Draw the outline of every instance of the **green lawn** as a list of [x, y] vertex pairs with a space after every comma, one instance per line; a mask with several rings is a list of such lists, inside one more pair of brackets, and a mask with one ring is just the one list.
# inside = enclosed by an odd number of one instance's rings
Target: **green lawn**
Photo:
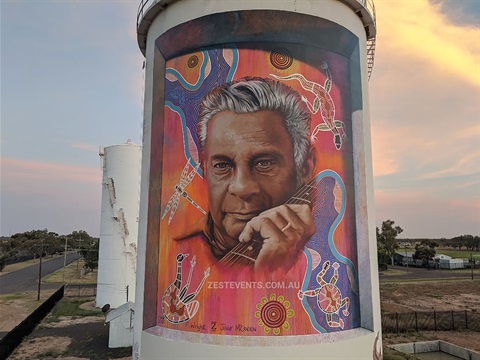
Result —
[[472, 256], [478, 260], [480, 260], [480, 251], [463, 250], [443, 249], [438, 249], [437, 247], [436, 252], [438, 254], [442, 254], [450, 256], [453, 258], [465, 258], [470, 259], [472, 254], [474, 255]]
[[[436, 248], [436, 253], [438, 254], [442, 254], [447, 255], [453, 258], [465, 258], [470, 259], [471, 255], [478, 260], [480, 260], [480, 251], [462, 250], [457, 250], [449, 248]], [[401, 247], [397, 249], [397, 252], [402, 253], [406, 252], [404, 247]], [[408, 252], [415, 252], [415, 248], [413, 247], [407, 247], [406, 250]]]

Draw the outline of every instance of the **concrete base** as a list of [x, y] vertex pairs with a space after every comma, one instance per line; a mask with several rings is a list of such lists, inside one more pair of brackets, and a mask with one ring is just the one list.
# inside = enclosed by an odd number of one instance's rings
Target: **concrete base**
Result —
[[398, 344], [388, 346], [395, 350], [408, 354], [413, 354], [433, 352], [443, 352], [457, 357], [462, 359], [469, 360], [480, 360], [480, 353], [475, 351], [463, 348], [459, 346], [442, 341], [438, 340], [439, 341], [430, 341], [410, 343]]

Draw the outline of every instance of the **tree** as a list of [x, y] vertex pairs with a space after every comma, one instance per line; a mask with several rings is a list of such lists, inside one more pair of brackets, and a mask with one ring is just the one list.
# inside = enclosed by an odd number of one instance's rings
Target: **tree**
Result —
[[13, 239], [17, 240], [17, 246], [20, 252], [30, 252], [33, 256], [34, 260], [38, 256], [43, 256], [44, 246], [44, 241], [48, 236], [49, 232], [46, 228], [42, 230], [34, 230], [28, 231], [21, 233], [17, 233], [11, 236]]
[[86, 231], [81, 230], [79, 231], [74, 231], [70, 234], [65, 236], [68, 238], [68, 244], [73, 247], [79, 249], [80, 254], [84, 257], [84, 267], [87, 269], [92, 270], [98, 267], [99, 241], [99, 239], [91, 237]]
[[2, 255], [1, 257], [0, 255], [0, 273], [4, 269], [6, 265], [7, 257], [6, 255]]
[[403, 232], [402, 228], [398, 226], [394, 226], [395, 222], [391, 220], [387, 220], [382, 222], [381, 231], [377, 226], [376, 230], [377, 244], [377, 251], [380, 259], [381, 253], [387, 254], [392, 264], [394, 263], [393, 256], [396, 251], [399, 247], [396, 239], [399, 234]]
[[430, 240], [423, 240], [421, 243], [416, 245], [415, 248], [415, 252], [412, 257], [416, 260], [421, 260], [422, 262], [422, 266], [427, 266], [427, 268], [430, 268], [429, 261], [433, 259], [436, 253], [436, 249], [435, 248], [439, 245], [435, 242]]
[[479, 236], [467, 235], [463, 235], [452, 238], [451, 241], [457, 243], [457, 244], [460, 249], [464, 246], [469, 250], [474, 251], [474, 250], [479, 251], [480, 247], [480, 238]]
[[80, 249], [84, 247], [84, 245], [91, 241], [93, 239], [87, 232], [83, 230], [78, 230], [80, 231], [73, 231], [72, 233], [65, 236], [68, 240], [68, 246], [71, 248], [76, 249]]
[[98, 267], [99, 243], [99, 239], [97, 238], [91, 238], [91, 240], [87, 241], [82, 247], [81, 251], [80, 252], [84, 259], [84, 267], [87, 269], [92, 270]]

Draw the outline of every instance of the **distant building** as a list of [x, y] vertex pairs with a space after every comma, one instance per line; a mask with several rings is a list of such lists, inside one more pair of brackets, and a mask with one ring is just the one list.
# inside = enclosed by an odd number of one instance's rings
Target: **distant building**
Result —
[[394, 261], [394, 265], [414, 265], [414, 261], [413, 256], [414, 252], [403, 252], [397, 251], [393, 256]]

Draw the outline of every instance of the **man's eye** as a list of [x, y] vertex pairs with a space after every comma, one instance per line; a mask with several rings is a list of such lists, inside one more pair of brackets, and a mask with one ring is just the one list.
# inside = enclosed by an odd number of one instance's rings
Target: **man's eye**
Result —
[[224, 162], [220, 163], [217, 163], [213, 165], [214, 169], [221, 171], [223, 170], [227, 170], [230, 166], [228, 163]]
[[256, 163], [256, 168], [261, 171], [267, 171], [271, 169], [273, 167], [274, 163], [273, 161], [269, 160], [261, 160]]

